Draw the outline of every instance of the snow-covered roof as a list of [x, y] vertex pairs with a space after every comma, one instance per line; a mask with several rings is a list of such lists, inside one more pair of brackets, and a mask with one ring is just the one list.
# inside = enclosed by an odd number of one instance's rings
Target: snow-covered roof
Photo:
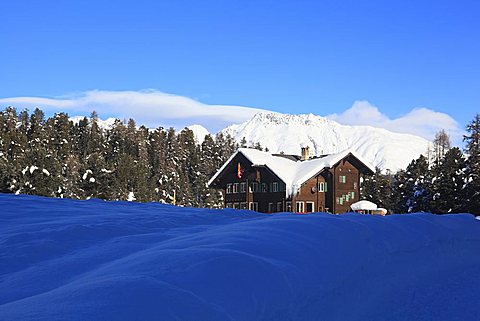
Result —
[[356, 211], [359, 210], [377, 210], [378, 206], [374, 203], [366, 200], [362, 200], [355, 203], [354, 203], [350, 206], [352, 210]]
[[240, 148], [234, 153], [208, 182], [209, 186], [215, 180], [237, 154], [240, 153], [246, 157], [254, 166], [266, 166], [276, 174], [286, 185], [287, 193], [289, 194], [300, 187], [300, 185], [324, 169], [332, 167], [348, 155], [351, 154], [362, 162], [368, 168], [373, 172], [375, 171], [374, 167], [365, 161], [352, 150], [346, 150], [339, 153], [328, 155], [322, 157], [301, 161], [295, 161], [286, 157], [276, 156], [272, 154], [255, 149], [249, 148]]

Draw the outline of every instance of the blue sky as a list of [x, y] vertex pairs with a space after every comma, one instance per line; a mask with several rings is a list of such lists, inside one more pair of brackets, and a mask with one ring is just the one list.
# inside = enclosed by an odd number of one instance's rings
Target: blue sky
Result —
[[[44, 97], [49, 99], [91, 97], [91, 93], [142, 92], [147, 89], [189, 98], [204, 105], [244, 106], [288, 113], [309, 113], [340, 116], [361, 101], [368, 101], [388, 122], [404, 117], [421, 108], [428, 109], [434, 115], [446, 114], [455, 120], [461, 130], [480, 108], [480, 4], [476, 1], [154, 1], [19, 1], [3, 0], [0, 4], [0, 104], [24, 107], [44, 102], [48, 111], [64, 108], [71, 114], [81, 113], [84, 109], [37, 100]], [[98, 110], [102, 117], [129, 117], [127, 107], [119, 114], [111, 107]], [[165, 109], [155, 115], [158, 123], [176, 122], [160, 117]], [[437, 125], [456, 131], [451, 121]], [[232, 122], [240, 118], [241, 110], [231, 114]], [[203, 119], [198, 113], [187, 120]], [[165, 112], [175, 114], [176, 105]], [[145, 116], [155, 107], [144, 109]], [[94, 99], [85, 109], [94, 107]], [[438, 123], [433, 115], [431, 122]]]

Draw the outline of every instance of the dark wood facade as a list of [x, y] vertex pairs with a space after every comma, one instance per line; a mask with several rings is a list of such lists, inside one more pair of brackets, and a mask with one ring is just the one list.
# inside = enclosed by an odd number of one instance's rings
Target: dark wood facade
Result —
[[289, 195], [286, 190], [286, 183], [265, 164], [261, 166], [252, 164], [242, 153], [237, 153], [217, 176], [210, 186], [224, 191], [225, 208], [248, 209], [264, 213], [285, 212], [295, 212], [299, 213], [318, 212], [343, 213], [348, 211], [351, 204], [359, 200], [360, 184], [360, 177], [364, 174], [373, 174], [371, 170], [354, 156], [350, 153], [330, 168], [321, 168], [317, 174], [303, 182], [295, 195]]

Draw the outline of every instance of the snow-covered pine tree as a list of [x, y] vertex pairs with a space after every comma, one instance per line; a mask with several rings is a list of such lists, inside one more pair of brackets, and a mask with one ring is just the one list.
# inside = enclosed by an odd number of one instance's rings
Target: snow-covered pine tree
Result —
[[468, 156], [466, 164], [466, 178], [465, 195], [466, 209], [467, 211], [476, 215], [480, 215], [480, 113], [477, 113], [472, 121], [466, 126], [467, 133], [464, 137], [464, 141], [466, 142], [466, 152]]
[[15, 108], [11, 107], [7, 107], [0, 115], [0, 169], [1, 167], [0, 180], [1, 188], [3, 192], [19, 192], [22, 188], [22, 174], [21, 172], [25, 165], [26, 160], [25, 159], [26, 140], [25, 133], [17, 129], [18, 116]]
[[462, 196], [464, 192], [465, 176], [465, 160], [462, 153], [458, 147], [452, 148], [445, 154], [440, 163], [432, 168], [432, 190], [431, 211], [434, 213], [455, 213], [462, 212], [465, 208]]
[[164, 176], [162, 181], [164, 189], [166, 193], [165, 200], [168, 203], [173, 203], [174, 198], [176, 202], [176, 195], [180, 189], [179, 174], [180, 166], [178, 137], [177, 136], [174, 128], [170, 127], [167, 131], [166, 142], [166, 164]]
[[200, 167], [199, 165], [200, 176], [198, 186], [201, 197], [200, 207], [205, 207], [218, 208], [223, 206], [223, 195], [218, 191], [214, 189], [209, 189], [206, 184], [219, 168], [218, 155], [219, 151], [213, 138], [210, 134], [207, 134], [201, 146]]
[[30, 125], [27, 132], [28, 142], [28, 146], [26, 150], [26, 157], [27, 163], [25, 167], [22, 171], [22, 184], [20, 193], [32, 194], [46, 196], [55, 196], [56, 186], [60, 180], [55, 181], [50, 173], [55, 167], [58, 172], [60, 166], [58, 161], [53, 156], [53, 149], [51, 141], [53, 137], [51, 137], [53, 131], [51, 127], [46, 125], [44, 113], [38, 108], [36, 108], [30, 118]]
[[166, 172], [166, 144], [167, 136], [165, 130], [161, 127], [158, 128], [150, 133], [149, 137], [148, 152], [151, 169], [150, 179], [149, 179], [152, 190], [152, 200], [159, 202], [166, 202], [166, 198], [167, 192], [164, 187], [164, 181], [166, 178], [165, 174]]
[[151, 166], [149, 160], [148, 150], [149, 138], [149, 130], [145, 126], [141, 126], [136, 132], [136, 136], [137, 154], [135, 168], [136, 173], [133, 190], [136, 200], [144, 202], [152, 199], [153, 195], [152, 190], [150, 184], [151, 170]]
[[429, 212], [430, 210], [431, 188], [430, 183], [431, 181], [427, 160], [422, 154], [418, 159], [414, 160], [410, 163], [405, 171], [399, 171], [395, 176], [392, 194], [394, 206], [394, 212], [399, 213], [409, 213], [426, 211]]
[[102, 130], [98, 124], [98, 114], [94, 111], [93, 111], [88, 122], [88, 126], [84, 130], [86, 131], [86, 135], [82, 135], [82, 139], [86, 138], [86, 142], [83, 141], [85, 150], [83, 152], [85, 158], [82, 171], [82, 189], [86, 198], [97, 198], [108, 199], [108, 194], [109, 184], [108, 177], [103, 170], [106, 166], [105, 156], [108, 149], [107, 143]]
[[365, 199], [375, 203], [380, 207], [388, 209], [390, 213], [392, 210], [392, 202], [391, 198], [392, 192], [392, 176], [388, 174], [383, 174], [377, 166], [374, 176], [365, 176], [361, 188], [361, 195], [362, 199]]

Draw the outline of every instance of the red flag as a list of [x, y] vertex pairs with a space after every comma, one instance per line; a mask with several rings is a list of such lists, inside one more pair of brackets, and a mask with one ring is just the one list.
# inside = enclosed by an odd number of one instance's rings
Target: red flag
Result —
[[239, 163], [238, 162], [237, 173], [237, 178], [240, 179], [243, 177], [244, 170], [241, 168], [241, 164]]

